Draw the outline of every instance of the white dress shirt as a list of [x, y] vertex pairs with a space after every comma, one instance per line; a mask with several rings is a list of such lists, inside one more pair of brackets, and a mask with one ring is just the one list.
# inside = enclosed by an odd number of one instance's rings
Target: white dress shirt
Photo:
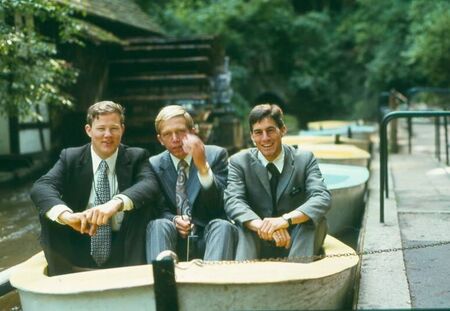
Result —
[[[285, 155], [283, 147], [279, 155], [272, 161], [271, 162], [275, 165], [278, 170], [280, 174], [283, 170], [284, 164], [284, 155]], [[264, 167], [266, 167], [268, 163], [270, 163], [270, 161], [268, 161], [260, 151], [258, 151], [257, 156], [259, 161], [261, 162]], [[268, 171], [269, 179], [271, 178], [271, 173], [267, 170]]]
[[[108, 166], [108, 178], [110, 189], [111, 199], [120, 198], [123, 202], [123, 207], [122, 211], [115, 214], [111, 219], [111, 226], [113, 231], [119, 231], [124, 215], [123, 211], [127, 211], [133, 209], [133, 201], [125, 195], [119, 193], [116, 171], [115, 171], [118, 149], [117, 149], [114, 154], [105, 160]], [[91, 147], [92, 167], [94, 175], [87, 207], [86, 209], [93, 207], [95, 198], [95, 185], [97, 184], [98, 176], [98, 169], [99, 165], [102, 160], [95, 152], [92, 146]], [[64, 204], [60, 204], [52, 207], [46, 214], [48, 218], [59, 223], [61, 223], [58, 218], [61, 213], [65, 211], [73, 213], [73, 210]]]
[[[199, 171], [197, 174], [202, 188], [207, 189], [212, 185], [213, 181], [213, 175], [212, 171], [210, 167], [208, 167], [208, 174], [205, 176], [200, 175]], [[192, 163], [192, 155], [188, 154], [184, 159], [188, 165], [186, 169], [186, 176], [188, 179], [189, 175], [189, 170]], [[170, 154], [171, 159], [177, 171], [178, 165], [178, 163], [182, 160]]]

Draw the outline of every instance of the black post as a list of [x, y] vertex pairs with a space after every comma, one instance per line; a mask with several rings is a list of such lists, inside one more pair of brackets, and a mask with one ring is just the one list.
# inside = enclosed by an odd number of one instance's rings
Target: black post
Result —
[[380, 140], [380, 144], [379, 148], [380, 150], [380, 222], [383, 223], [384, 221], [384, 191], [386, 191], [386, 198], [388, 198], [388, 193], [389, 191], [387, 182], [388, 178], [388, 152], [387, 148], [388, 143], [387, 138], [387, 124], [393, 119], [403, 117], [407, 118], [418, 117], [436, 117], [443, 116], [445, 117], [450, 116], [450, 111], [394, 111], [396, 112], [391, 112], [385, 115], [383, 119], [381, 120], [379, 130]]
[[156, 260], [152, 261], [153, 268], [155, 301], [156, 305], [156, 310], [161, 311], [174, 311], [178, 310], [178, 301], [174, 266], [174, 262], [172, 258], [165, 258], [161, 260]]
[[441, 117], [437, 116], [435, 118], [435, 156], [437, 157], [438, 161], [441, 161], [441, 157], [440, 138], [440, 118]]
[[408, 149], [410, 155], [412, 152], [412, 119], [413, 118], [409, 117], [407, 119], [408, 138]]
[[447, 116], [445, 116], [444, 119], [444, 126], [445, 140], [445, 144], [446, 160], [446, 164], [447, 166], [450, 165], [449, 162], [449, 149], [448, 134], [448, 125]]

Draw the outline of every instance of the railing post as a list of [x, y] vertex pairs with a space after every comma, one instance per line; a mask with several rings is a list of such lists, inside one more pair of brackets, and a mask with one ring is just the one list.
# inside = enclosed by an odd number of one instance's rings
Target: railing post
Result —
[[412, 119], [413, 118], [409, 117], [407, 119], [408, 140], [408, 150], [410, 155], [412, 152], [412, 130], [413, 132], [412, 125]]
[[448, 136], [448, 125], [447, 116], [444, 116], [444, 122], [445, 144], [446, 162], [447, 167], [449, 164], [449, 147]]
[[[384, 191], [386, 191], [386, 198], [390, 197], [389, 196], [388, 179], [388, 155], [387, 144], [388, 146], [387, 137], [387, 126], [390, 120], [402, 117], [410, 118], [415, 117], [437, 117], [444, 116], [444, 122], [447, 122], [446, 118], [450, 115], [450, 111], [394, 111], [386, 114], [381, 120], [379, 129], [380, 141], [379, 149], [380, 153], [380, 222], [384, 224]], [[446, 131], [446, 147], [448, 150], [448, 135]], [[440, 132], [436, 133], [440, 135]], [[447, 126], [447, 123], [444, 124]]]
[[441, 117], [437, 116], [435, 118], [435, 155], [439, 162], [440, 160], [441, 162], [441, 157], [440, 138], [440, 118]]

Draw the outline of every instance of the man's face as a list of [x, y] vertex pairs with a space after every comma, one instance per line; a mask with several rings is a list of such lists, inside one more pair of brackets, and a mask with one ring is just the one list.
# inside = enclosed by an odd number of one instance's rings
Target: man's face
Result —
[[92, 125], [87, 124], [85, 127], [85, 130], [87, 134], [91, 139], [92, 146], [97, 155], [104, 159], [110, 157], [116, 150], [121, 142], [121, 138], [124, 132], [124, 126], [121, 122], [120, 115], [117, 113], [108, 113], [100, 115], [95, 119], [93, 120]]
[[268, 117], [263, 119], [259, 122], [253, 123], [253, 129], [251, 133], [251, 138], [260, 152], [261, 152], [268, 161], [273, 161], [280, 153], [282, 149], [282, 137], [286, 132], [286, 127], [278, 128], [276, 122], [272, 118]]
[[160, 125], [159, 133], [157, 137], [160, 142], [171, 154], [180, 159], [183, 159], [187, 154], [183, 149], [183, 140], [189, 133], [193, 133], [193, 129], [188, 129], [185, 118], [181, 116], [177, 116], [161, 122]]

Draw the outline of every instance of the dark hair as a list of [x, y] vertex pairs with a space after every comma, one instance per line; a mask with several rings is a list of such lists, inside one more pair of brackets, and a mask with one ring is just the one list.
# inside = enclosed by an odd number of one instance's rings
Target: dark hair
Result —
[[280, 129], [285, 126], [283, 119], [283, 113], [281, 109], [278, 105], [274, 104], [261, 104], [257, 105], [250, 111], [248, 119], [251, 132], [255, 123], [259, 122], [265, 118], [270, 118], [274, 120], [277, 125]]
[[112, 102], [113, 101], [102, 101], [96, 103], [92, 105], [88, 108], [86, 120], [87, 124], [92, 125], [93, 120], [98, 118], [99, 115], [107, 114], [111, 113], [115, 113], [119, 114], [121, 122], [121, 124], [124, 124], [125, 120], [125, 118], [124, 114], [125, 110], [120, 104]]

